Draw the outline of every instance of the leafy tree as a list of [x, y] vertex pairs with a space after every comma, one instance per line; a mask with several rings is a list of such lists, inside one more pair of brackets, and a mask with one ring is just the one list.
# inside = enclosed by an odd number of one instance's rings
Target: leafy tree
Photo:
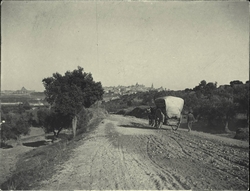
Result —
[[199, 85], [192, 89], [195, 91], [199, 91], [203, 92], [203, 91], [206, 86], [207, 82], [204, 80], [202, 80], [199, 84]]
[[235, 80], [230, 82], [230, 86], [234, 87], [232, 86], [237, 85], [243, 84], [243, 82], [238, 80]]
[[102, 99], [102, 95], [105, 93], [100, 82], [95, 82], [93, 79], [92, 74], [83, 72], [83, 68], [79, 67], [75, 70], [73, 72], [67, 71], [64, 76], [58, 73], [54, 73], [52, 77], [45, 78], [42, 80], [45, 88], [45, 92], [46, 100], [51, 106], [52, 110], [57, 113], [60, 117], [64, 116], [64, 117], [72, 122], [73, 133], [75, 137], [77, 122], [77, 115], [83, 107], [89, 107], [97, 101]]
[[51, 132], [53, 132], [55, 137], [58, 137], [59, 134], [63, 128], [69, 128], [71, 123], [71, 120], [70, 115], [65, 115], [61, 113], [57, 112], [55, 112], [51, 111], [47, 117], [45, 122], [44, 129], [46, 133]]
[[20, 114], [13, 113], [9, 112], [11, 113], [6, 114], [6, 122], [1, 125], [1, 141], [3, 141], [3, 142], [10, 139], [17, 139], [21, 136], [19, 135], [27, 135], [30, 131], [30, 129], [28, 123], [25, 119], [25, 116]]
[[68, 115], [64, 116], [62, 113], [56, 112], [52, 110], [45, 108], [41, 109], [40, 108], [37, 112], [38, 124], [44, 129], [45, 133], [53, 132], [55, 137], [58, 137], [59, 134], [63, 128], [69, 128], [70, 126], [71, 119], [67, 118], [70, 116]]
[[191, 92], [193, 90], [189, 88], [186, 88], [184, 91], [187, 93]]
[[43, 128], [47, 126], [48, 124], [48, 118], [50, 115], [50, 110], [46, 108], [41, 108], [43, 109], [39, 109], [37, 112], [37, 121], [38, 125], [43, 127]]
[[193, 90], [194, 91], [195, 91], [198, 98], [201, 98], [204, 93], [206, 85], [207, 85], [207, 82], [204, 80], [202, 80], [199, 84], [199, 85], [194, 87]]
[[37, 121], [38, 125], [42, 127], [45, 132], [46, 133], [53, 132], [54, 134], [54, 136], [58, 136], [61, 130], [57, 132], [56, 131], [58, 128], [57, 124], [53, 123], [55, 124], [52, 123], [54, 117], [52, 113], [53, 113], [52, 110], [46, 108], [42, 108], [37, 111]]
[[7, 123], [3, 123], [1, 126], [1, 143], [6, 143], [4, 142], [10, 139], [16, 139], [17, 137], [12, 130], [12, 129], [11, 125]]
[[235, 115], [236, 114], [235, 109], [235, 105], [231, 99], [228, 99], [224, 97], [219, 97], [218, 100], [216, 107], [216, 109], [217, 117], [223, 122], [225, 131], [228, 131], [228, 126], [229, 120], [233, 118]]
[[28, 101], [25, 101], [22, 106], [25, 110], [30, 110], [31, 108], [31, 107]]
[[238, 112], [243, 112], [247, 114], [247, 121], [249, 124], [249, 83], [245, 83], [247, 84], [242, 84], [235, 86], [233, 86], [233, 98], [235, 105], [236, 103], [236, 108]]
[[127, 106], [132, 106], [132, 101], [130, 100], [127, 101]]
[[214, 83], [210, 82], [208, 83], [207, 83], [205, 87], [202, 89], [204, 90], [203, 93], [205, 95], [209, 97], [209, 98], [213, 95], [213, 91], [217, 88], [217, 83], [216, 82]]
[[202, 89], [206, 87], [207, 83], [205, 80], [202, 80], [199, 85], [200, 88]]
[[184, 112], [186, 112], [192, 109], [196, 115], [197, 112], [195, 111], [199, 110], [199, 99], [198, 99], [196, 94], [194, 93], [186, 93], [184, 97], [183, 96], [184, 101], [185, 105], [184, 103], [184, 109], [183, 107]]
[[[228, 126], [229, 120], [234, 118], [237, 112], [238, 113], [242, 113], [242, 112], [246, 113], [248, 118], [248, 123], [249, 121], [249, 112], [248, 108], [249, 102], [249, 98], [248, 94], [249, 90], [249, 83], [244, 84], [240, 81], [236, 80], [231, 82], [230, 81], [230, 85], [225, 85], [218, 88], [217, 87], [217, 83], [214, 84], [210, 83], [206, 84], [205, 90], [204, 94], [207, 95], [201, 102], [200, 112], [202, 116], [209, 120], [210, 122], [213, 121], [217, 120], [218, 123], [218, 121], [223, 122], [225, 130], [228, 130]], [[201, 100], [203, 99], [197, 99], [199, 100], [197, 101]]]

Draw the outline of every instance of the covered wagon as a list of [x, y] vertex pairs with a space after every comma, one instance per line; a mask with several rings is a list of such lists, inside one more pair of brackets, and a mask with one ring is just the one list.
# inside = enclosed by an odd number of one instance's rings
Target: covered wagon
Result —
[[182, 98], [171, 96], [167, 96], [163, 97], [160, 97], [156, 99], [155, 100], [156, 111], [155, 112], [155, 126], [158, 128], [162, 128], [160, 127], [164, 124], [172, 127], [173, 130], [177, 130], [181, 122], [181, 113], [184, 105], [184, 101]]

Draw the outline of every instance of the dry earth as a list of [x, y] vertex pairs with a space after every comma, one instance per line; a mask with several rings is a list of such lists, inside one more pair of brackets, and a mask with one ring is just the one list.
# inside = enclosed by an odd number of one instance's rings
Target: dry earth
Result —
[[68, 190], [76, 189], [85, 190], [89, 189], [94, 190], [133, 190], [137, 189], [142, 190], [156, 190], [160, 189], [169, 190], [198, 189], [202, 190], [206, 189], [227, 190], [246, 190], [249, 186], [248, 180], [249, 162], [249, 147], [248, 142], [241, 141], [209, 134], [197, 132], [192, 132], [188, 133], [186, 129], [181, 129], [175, 132], [166, 126], [159, 130], [149, 127], [146, 120], [116, 115], [111, 115], [101, 122], [99, 126], [89, 137], [83, 139], [81, 145], [75, 149], [71, 158], [61, 166], [58, 166], [53, 177], [47, 181], [41, 182], [40, 186], [34, 189], [51, 190]]
[[8, 140], [8, 144], [13, 146], [13, 148], [3, 149], [1, 147], [0, 152], [0, 162], [1, 160], [0, 167], [0, 185], [5, 181], [6, 181], [8, 177], [10, 177], [12, 173], [15, 169], [15, 165], [18, 160], [19, 155], [20, 155], [33, 149], [36, 149], [33, 147], [29, 147], [22, 145], [22, 143], [29, 142], [40, 141], [45, 139], [45, 135], [43, 130], [40, 128], [33, 128], [32, 126], [30, 134], [26, 136], [21, 136], [20, 142], [14, 141], [13, 140], [9, 141]]

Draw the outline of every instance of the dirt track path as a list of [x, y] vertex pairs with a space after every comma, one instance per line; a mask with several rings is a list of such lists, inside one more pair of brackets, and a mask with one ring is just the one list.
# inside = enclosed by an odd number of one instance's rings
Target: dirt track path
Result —
[[248, 186], [249, 156], [248, 143], [198, 132], [194, 132], [188, 133], [182, 129], [175, 132], [171, 131], [169, 127], [163, 126], [163, 129], [157, 130], [148, 126], [146, 120], [115, 115], [111, 115], [101, 123], [99, 127], [88, 137], [83, 140], [83, 144], [74, 150], [74, 155], [63, 166], [59, 166], [52, 179], [42, 182], [38, 189], [49, 190], [69, 190], [76, 189], [85, 190], [89, 189], [94, 190], [133, 190], [137, 189], [142, 190], [157, 190], [162, 189], [166, 190], [195, 189], [211, 189], [224, 190], [229, 189], [246, 190]]

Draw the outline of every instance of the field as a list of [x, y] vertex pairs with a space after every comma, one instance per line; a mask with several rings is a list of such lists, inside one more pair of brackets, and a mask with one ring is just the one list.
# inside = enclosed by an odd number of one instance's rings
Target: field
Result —
[[22, 102], [26, 102], [26, 101], [30, 103], [38, 103], [36, 102], [41, 101], [43, 102], [45, 98], [45, 96], [43, 92], [33, 92], [35, 93], [25, 94], [1, 94], [1, 103], [13, 103]]

